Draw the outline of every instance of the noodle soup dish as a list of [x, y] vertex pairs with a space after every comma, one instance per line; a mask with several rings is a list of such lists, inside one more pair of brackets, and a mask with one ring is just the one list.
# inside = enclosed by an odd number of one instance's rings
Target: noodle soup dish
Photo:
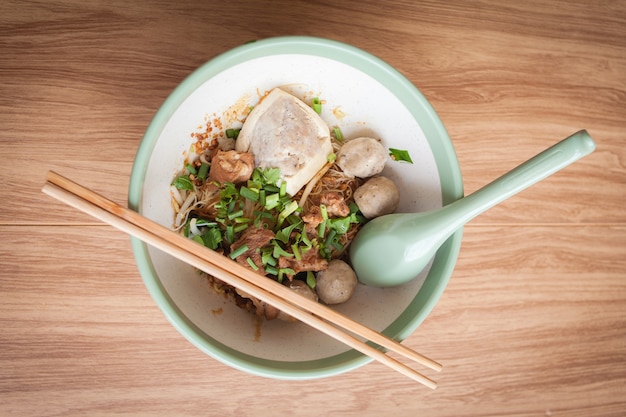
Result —
[[[436, 208], [462, 197], [462, 182], [454, 150], [442, 123], [426, 99], [412, 83], [379, 58], [357, 48], [327, 39], [304, 37], [284, 37], [255, 41], [219, 55], [196, 70], [174, 90], [152, 119], [137, 152], [129, 188], [129, 207], [262, 275], [399, 341], [412, 334], [435, 306], [452, 273], [460, 245], [461, 231], [452, 236], [434, 257], [428, 267], [406, 285], [390, 288], [374, 288], [359, 283], [346, 252], [361, 226], [374, 217], [394, 212], [418, 212]], [[299, 322], [279, 310], [134, 238], [133, 249], [141, 276], [155, 302], [176, 329], [201, 351], [239, 370], [271, 378], [302, 379], [329, 377], [366, 364], [372, 359]]]

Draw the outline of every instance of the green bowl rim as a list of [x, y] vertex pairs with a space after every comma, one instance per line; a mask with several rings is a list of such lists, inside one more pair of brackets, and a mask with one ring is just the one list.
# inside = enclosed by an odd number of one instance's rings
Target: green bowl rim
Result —
[[[447, 132], [432, 106], [417, 88], [397, 70], [379, 58], [356, 47], [330, 39], [301, 36], [286, 36], [253, 41], [232, 49], [213, 58], [194, 71], [175, 88], [158, 110], [148, 126], [139, 146], [133, 165], [129, 185], [128, 204], [131, 209], [139, 211], [143, 185], [151, 153], [161, 132], [169, 119], [186, 98], [205, 81], [234, 65], [253, 59], [271, 55], [304, 54], [324, 57], [352, 66], [376, 79], [387, 88], [407, 107], [422, 129], [430, 145], [437, 164], [442, 190], [442, 200], [444, 205], [463, 197], [463, 183], [455, 151]], [[353, 349], [324, 359], [295, 362], [262, 359], [236, 351], [207, 335], [184, 315], [167, 294], [159, 279], [150, 259], [146, 244], [136, 238], [131, 238], [132, 248], [140, 274], [152, 298], [173, 326], [196, 347], [210, 356], [234, 368], [256, 375], [272, 378], [298, 380], [328, 377], [352, 370], [369, 363], [372, 359]], [[449, 238], [437, 253], [430, 271], [418, 294], [405, 310], [383, 333], [397, 340], [402, 340], [409, 336], [431, 312], [447, 285], [452, 274], [460, 248], [462, 235], [462, 228]]]

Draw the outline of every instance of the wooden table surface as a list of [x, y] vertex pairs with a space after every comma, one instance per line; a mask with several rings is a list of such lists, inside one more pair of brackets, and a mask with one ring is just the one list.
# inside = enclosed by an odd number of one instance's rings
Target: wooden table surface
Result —
[[[97, 1], [73, 0], [29, 1], [0, 1], [0, 363], [0, 415], [5, 416], [259, 416], [270, 415], [309, 416], [625, 416], [626, 407], [626, 2], [622, 1], [341, 1]], [[133, 158], [147, 124], [166, 97], [192, 70], [218, 54], [247, 41], [282, 35], [322, 36], [350, 43], [382, 58], [405, 74], [430, 100], [447, 127], [456, 149], [467, 195], [552, 144], [578, 130], [587, 128], [599, 147], [591, 155], [484, 214], [466, 226], [457, 267], [442, 298], [426, 321], [404, 343], [444, 363], [437, 390], [431, 391], [375, 362], [333, 378], [302, 382], [275, 381], [238, 372], [202, 354], [174, 330], [150, 298], [136, 268], [127, 236], [40, 193], [46, 171], [53, 169], [125, 205]]]

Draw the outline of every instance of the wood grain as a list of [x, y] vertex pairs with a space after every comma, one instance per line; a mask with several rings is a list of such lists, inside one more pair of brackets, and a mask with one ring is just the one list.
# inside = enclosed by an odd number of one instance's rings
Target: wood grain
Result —
[[[623, 416], [626, 408], [626, 60], [626, 1], [550, 1], [504, 2], [492, 0], [453, 1], [302, 1], [209, 2], [147, 0], [142, 2], [57, 0], [51, 2], [4, 0], [0, 5], [0, 230], [0, 416], [134, 416], [259, 415], [270, 409], [275, 415], [400, 416]], [[125, 202], [134, 156], [146, 126], [172, 89], [198, 66], [218, 54], [250, 40], [283, 35], [323, 36], [347, 42], [377, 55], [404, 73], [433, 104], [453, 140], [468, 194], [578, 129], [587, 128], [599, 146], [591, 155], [474, 219], [466, 228], [458, 264], [446, 291], [430, 316], [404, 343], [445, 365], [435, 392], [417, 386], [376, 363], [330, 379], [302, 382], [269, 380], [236, 371], [202, 354], [175, 331], [151, 299], [137, 272], [128, 237], [52, 200], [40, 192], [47, 170], [55, 170], [120, 203]]]

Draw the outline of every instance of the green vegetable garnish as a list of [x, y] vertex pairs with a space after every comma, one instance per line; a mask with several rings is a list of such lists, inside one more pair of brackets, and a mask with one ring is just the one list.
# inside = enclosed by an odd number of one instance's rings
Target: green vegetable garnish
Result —
[[232, 252], [229, 255], [231, 259], [234, 259], [241, 255], [245, 253], [249, 248], [248, 246], [244, 244], [236, 249]]
[[197, 174], [198, 178], [205, 180], [209, 169], [209, 165], [208, 164], [203, 162], [200, 167]]
[[194, 175], [197, 174], [197, 170], [195, 168], [192, 164], [186, 164], [186, 168], [189, 173]]
[[324, 220], [319, 224], [318, 229], [318, 235], [319, 237], [323, 237], [325, 235], [326, 229], [326, 224], [327, 220]]
[[252, 180], [256, 182], [257, 181], [261, 181], [268, 185], [275, 185], [280, 179], [280, 170], [277, 168], [266, 168], [262, 169], [257, 168], [253, 172]]
[[210, 227], [202, 236], [201, 234], [202, 243], [210, 249], [215, 250], [219, 247], [222, 241], [222, 236], [220, 230], [214, 227]]
[[277, 220], [277, 226], [281, 226], [285, 219], [299, 208], [297, 202], [295, 201], [291, 201], [290, 203], [285, 206], [285, 207], [280, 213]]
[[247, 257], [246, 261], [251, 267], [254, 271], [257, 271], [259, 268], [250, 257]]
[[328, 220], [328, 214], [326, 206], [324, 204], [320, 204], [320, 209], [321, 215], [324, 220]]
[[344, 138], [342, 132], [339, 127], [335, 127], [333, 130], [333, 132], [337, 141], [342, 142]]
[[275, 239], [283, 243], [288, 243], [290, 237], [293, 231], [298, 227], [302, 227], [302, 223], [300, 220], [300, 222], [292, 224], [291, 225], [281, 229], [280, 230], [276, 232], [274, 239]]
[[321, 101], [319, 97], [314, 97], [312, 100], [312, 107], [313, 109], [317, 114], [321, 114], [322, 110], [322, 105]]
[[242, 186], [239, 191], [240, 191], [240, 195], [245, 198], [252, 201], [258, 201], [259, 199], [259, 191], [253, 190], [244, 186]]
[[311, 271], [307, 271], [306, 278], [306, 282], [308, 286], [312, 289], [315, 289], [316, 283], [316, 279], [314, 273]]
[[280, 258], [281, 256], [288, 257], [293, 257], [294, 255], [286, 251], [280, 246], [278, 242], [274, 241], [273, 251], [272, 256], [276, 259]]
[[301, 260], [301, 252], [297, 243], [295, 243], [291, 245], [291, 248], [294, 256], [297, 261]]
[[[217, 184], [220, 188], [218, 201], [214, 203], [215, 217], [210, 220], [193, 217], [187, 220], [181, 233], [197, 242], [214, 250], [223, 249], [233, 259], [245, 257], [248, 265], [254, 270], [262, 269], [267, 274], [280, 281], [286, 276], [290, 278], [296, 274], [292, 268], [279, 268], [281, 257], [301, 261], [307, 252], [311, 249], [329, 261], [333, 252], [344, 250], [343, 240], [351, 225], [362, 221], [362, 216], [354, 203], [350, 205], [350, 215], [343, 217], [333, 217], [325, 205], [320, 205], [322, 220], [315, 235], [307, 236], [306, 225], [300, 217], [302, 209], [286, 192], [286, 183], [281, 180], [280, 172], [277, 168], [257, 169], [253, 171], [250, 179], [243, 185], [228, 183]], [[274, 237], [268, 245], [255, 249], [260, 258], [247, 257], [246, 253], [251, 249], [245, 244], [237, 248], [231, 246], [249, 226], [257, 228], [266, 228], [273, 231]], [[178, 177], [173, 183], [177, 188], [192, 190], [196, 188], [189, 175], [195, 175], [200, 180], [207, 180], [210, 169], [209, 164], [204, 163], [199, 166], [188, 165], [197, 173]], [[315, 275], [311, 272], [306, 274], [306, 282], [311, 288], [315, 288]], [[298, 279], [305, 279], [305, 274], [301, 274]], [[336, 155], [330, 154], [329, 160]]]
[[243, 216], [243, 209], [236, 211], [229, 214], [228, 217], [229, 220], [233, 220], [239, 218]]
[[293, 269], [289, 268], [280, 268], [278, 271], [278, 273], [277, 278], [278, 282], [282, 282], [284, 274], [285, 275], [294, 275], [295, 273], [295, 271]]
[[180, 176], [175, 179], [172, 184], [173, 185], [178, 189], [185, 190], [194, 190], [194, 186], [188, 175], [186, 176]]
[[397, 161], [403, 161], [411, 163], [413, 163], [413, 162], [407, 150], [402, 150], [393, 148], [389, 148], [389, 154], [391, 158]]
[[234, 129], [230, 128], [232, 129], [226, 129], [225, 133], [227, 138], [237, 139], [241, 129]]

